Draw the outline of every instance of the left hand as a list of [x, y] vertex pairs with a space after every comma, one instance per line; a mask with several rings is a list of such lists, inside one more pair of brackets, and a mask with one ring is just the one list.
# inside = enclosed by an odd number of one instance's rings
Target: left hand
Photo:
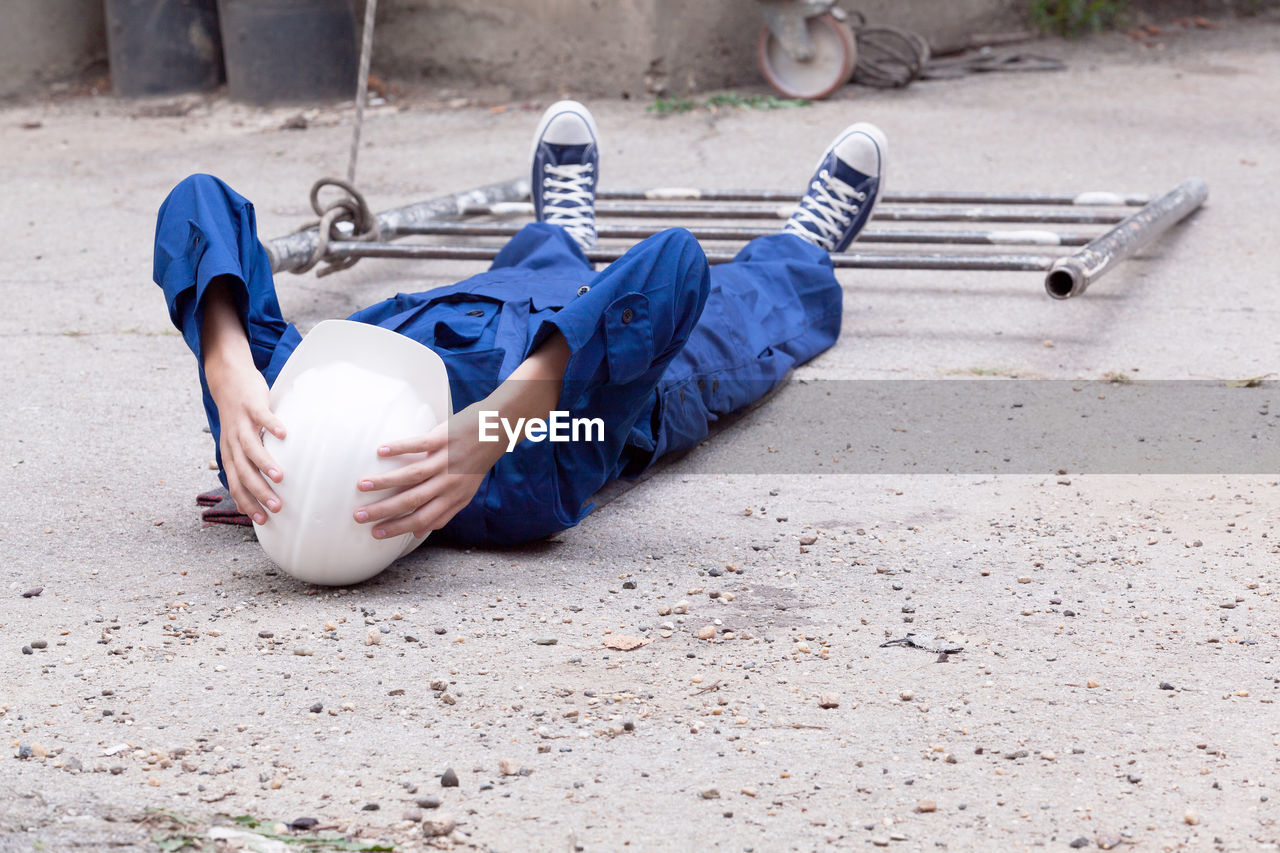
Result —
[[385, 458], [424, 452], [425, 457], [388, 472], [363, 478], [356, 487], [365, 492], [393, 488], [404, 489], [395, 495], [357, 509], [353, 516], [358, 523], [373, 523], [372, 537], [381, 540], [410, 532], [420, 538], [443, 527], [472, 500], [488, 472], [502, 455], [504, 443], [480, 443], [477, 405], [456, 414], [424, 435], [391, 442], [377, 449], [378, 456]]

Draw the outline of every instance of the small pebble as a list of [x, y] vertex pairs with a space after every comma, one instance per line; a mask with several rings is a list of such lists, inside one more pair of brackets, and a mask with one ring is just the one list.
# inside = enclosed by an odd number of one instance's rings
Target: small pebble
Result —
[[1100, 686], [1099, 682], [1094, 679], [1088, 679], [1086, 683], [1087, 688], [1097, 688]]
[[1028, 576], [1021, 576], [1016, 579], [1019, 584], [1029, 584], [1032, 579]]
[[363, 805], [361, 811], [376, 811], [380, 810], [380, 805], [375, 802], [370, 802]]
[[714, 799], [719, 799], [721, 795], [717, 787], [705, 787], [699, 791], [699, 796], [703, 799], [709, 800]]
[[425, 816], [422, 821], [422, 833], [428, 837], [437, 837], [449, 835], [457, 826], [456, 820], [446, 813], [439, 813], [435, 815]]
[[438, 809], [443, 803], [442, 798], [435, 796], [418, 797], [415, 801], [416, 806], [422, 809]]
[[1080, 836], [1069, 843], [1069, 848], [1078, 849], [1087, 847], [1090, 843], [1086, 837]]
[[558, 644], [558, 638], [552, 637], [540, 637], [533, 640], [534, 644], [542, 646], [550, 646]]
[[937, 806], [936, 802], [930, 799], [922, 799], [917, 804], [916, 811], [920, 813], [931, 813], [937, 811]]
[[1052, 761], [1056, 760], [1056, 753], [1051, 750], [1045, 750], [1040, 753], [1041, 759], [1047, 761]]
[[323, 708], [323, 703], [319, 702], [314, 702], [309, 708], [309, 712], [314, 714], [318, 714], [322, 712]]
[[839, 707], [840, 701], [839, 693], [829, 692], [822, 694], [819, 698], [818, 703], [819, 707], [825, 709], [830, 709]]
[[36, 587], [22, 592], [22, 597], [27, 598], [39, 597], [44, 590], [44, 587]]
[[1200, 817], [1196, 811], [1192, 810], [1188, 810], [1184, 813], [1183, 821], [1189, 825], [1198, 825], [1200, 822]]
[[258, 631], [258, 637], [264, 639], [270, 639], [274, 637], [274, 633], [270, 631]]
[[423, 811], [416, 808], [411, 808], [404, 812], [402, 819], [412, 822], [420, 822], [423, 818]]
[[914, 693], [909, 690], [904, 690], [899, 692], [899, 697], [901, 701], [908, 702], [914, 700]]
[[441, 776], [441, 787], [459, 787], [459, 780], [455, 771], [451, 768], [447, 768]]
[[30, 646], [34, 649], [40, 650], [48, 648], [48, 642], [42, 639], [38, 639], [30, 642]]
[[709, 640], [714, 638], [716, 630], [714, 626], [708, 625], [700, 628], [697, 632], [697, 638], [701, 640]]
[[21, 647], [21, 653], [25, 655], [30, 655], [34, 654], [33, 649], [29, 646], [25, 645]]
[[297, 656], [313, 656], [314, 652], [310, 648], [304, 647], [295, 647], [293, 650], [293, 654]]

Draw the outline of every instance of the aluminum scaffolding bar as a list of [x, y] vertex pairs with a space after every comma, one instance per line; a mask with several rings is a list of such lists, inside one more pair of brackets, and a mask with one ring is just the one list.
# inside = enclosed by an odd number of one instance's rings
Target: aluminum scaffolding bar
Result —
[[[528, 179], [521, 178], [435, 198], [379, 213], [377, 219], [381, 236], [385, 239], [392, 239], [405, 233], [402, 229], [443, 220], [459, 219], [466, 207], [481, 204], [500, 204], [506, 202], [517, 202], [530, 196]], [[271, 263], [272, 272], [290, 271], [305, 267], [319, 244], [318, 230], [313, 226], [264, 243]], [[350, 233], [350, 226], [344, 223], [338, 227]]]
[[[1034, 228], [974, 229], [867, 228], [859, 238], [864, 243], [1079, 247], [1068, 255], [936, 252], [903, 253], [858, 251], [832, 255], [833, 265], [843, 268], [1003, 271], [1044, 271], [1047, 294], [1059, 300], [1074, 297], [1121, 261], [1145, 247], [1200, 206], [1207, 199], [1207, 185], [1193, 177], [1161, 197], [1099, 192], [1075, 194], [941, 192], [903, 192], [887, 194], [872, 218], [883, 221], [1103, 225], [1112, 226], [1102, 234]], [[520, 227], [514, 223], [457, 221], [478, 216], [505, 217], [532, 216], [528, 180], [517, 179], [377, 213], [378, 233], [360, 240], [332, 239], [325, 259], [369, 257], [492, 261], [499, 249], [490, 247], [393, 244], [386, 242], [407, 235], [511, 237]], [[738, 241], [776, 232], [776, 227], [705, 225], [695, 220], [785, 219], [795, 208], [794, 193], [769, 190], [716, 190], [661, 188], [650, 190], [602, 190], [596, 210], [599, 216], [694, 220], [689, 227], [698, 238], [710, 241]], [[315, 226], [265, 243], [274, 272], [307, 269], [322, 242]], [[606, 223], [599, 226], [600, 237], [608, 239], [642, 239], [663, 229], [659, 222], [630, 224]], [[592, 262], [610, 263], [623, 255], [623, 250], [603, 248], [587, 253]], [[734, 253], [717, 249], [706, 253], [712, 264], [731, 260]], [[350, 224], [340, 223], [334, 237], [352, 234]], [[1116, 208], [1141, 207], [1128, 215]], [[367, 242], [374, 235], [383, 242]]]
[[[1151, 200], [1147, 194], [1127, 194], [1099, 191], [1070, 194], [1028, 193], [998, 193], [951, 191], [900, 191], [885, 193], [880, 200], [886, 203], [1002, 204], [1056, 206], [1143, 206]], [[623, 201], [647, 200], [652, 201], [779, 202], [796, 202], [798, 195], [794, 190], [710, 189], [666, 187], [650, 189], [614, 189], [597, 191], [598, 200]]]
[[[976, 231], [931, 229], [891, 229], [865, 228], [856, 239], [861, 243], [983, 245], [1083, 246], [1096, 237], [1096, 233], [1064, 232], [1036, 229]], [[401, 228], [401, 235], [485, 237], [513, 237], [523, 226], [515, 224], [486, 222], [438, 222]], [[699, 240], [718, 241], [743, 241], [779, 233], [778, 227], [725, 227], [694, 224], [689, 229]], [[602, 225], [597, 228], [597, 235], [602, 239], [643, 239], [663, 231], [659, 225]]]
[[1054, 298], [1065, 299], [1080, 295], [1095, 280], [1113, 266], [1151, 243], [1172, 226], [1200, 207], [1208, 196], [1207, 184], [1200, 178], [1190, 178], [1172, 190], [1148, 204], [1078, 251], [1054, 262], [1045, 280], [1045, 291]]
[[[927, 207], [894, 207], [877, 205], [871, 220], [910, 222], [956, 222], [1114, 224], [1125, 218], [1123, 213], [1089, 210], [1007, 210], [990, 207], [973, 207], [962, 209], [951, 209]], [[743, 205], [715, 204], [699, 205], [653, 204], [600, 201], [595, 206], [596, 217], [615, 216], [690, 219], [787, 219], [796, 208], [796, 204], [774, 205]], [[462, 211], [463, 217], [478, 216], [512, 217], [533, 215], [533, 205], [526, 202], [509, 202], [494, 204], [468, 204]]]
[[[1049, 255], [1015, 254], [977, 255], [936, 253], [883, 253], [857, 252], [830, 255], [834, 266], [840, 268], [1008, 271], [1048, 271], [1058, 258]], [[384, 243], [341, 241], [329, 244], [329, 258], [378, 258], [488, 261], [495, 258], [500, 250], [496, 247], [460, 246], [438, 246], [408, 243]], [[589, 261], [606, 263], [618, 260], [626, 251], [622, 249], [595, 249], [585, 253]], [[737, 253], [724, 251], [710, 251], [705, 253], [709, 262], [714, 264], [730, 262]]]

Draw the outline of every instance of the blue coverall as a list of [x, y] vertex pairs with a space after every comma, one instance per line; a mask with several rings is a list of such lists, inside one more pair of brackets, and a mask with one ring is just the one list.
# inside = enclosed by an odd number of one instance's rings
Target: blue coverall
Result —
[[[436, 350], [446, 364], [454, 407], [458, 410], [490, 394], [553, 330], [560, 330], [571, 351], [559, 407], [575, 417], [601, 418], [605, 425], [604, 441], [522, 442], [489, 472], [472, 501], [443, 530], [457, 539], [472, 544], [517, 544], [576, 525], [591, 510], [590, 497], [613, 478], [638, 474], [662, 455], [690, 448], [706, 437], [711, 422], [760, 398], [784, 379], [790, 370], [833, 345], [840, 331], [842, 293], [827, 253], [795, 236], [781, 233], [752, 240], [730, 263], [710, 268], [696, 240], [684, 229], [670, 229], [643, 241], [601, 272], [595, 272], [571, 237], [557, 225], [529, 224], [502, 249], [488, 271], [454, 285], [394, 297], [354, 313], [349, 319], [395, 330]], [[218, 276], [229, 282], [246, 328], [255, 365], [271, 385], [302, 336], [282, 319], [267, 255], [258, 238], [253, 205], [214, 176], [193, 174], [175, 187], [158, 211], [153, 280], [162, 287], [172, 320], [197, 358], [206, 416], [217, 445], [220, 420], [205, 378], [200, 336], [206, 288]]]

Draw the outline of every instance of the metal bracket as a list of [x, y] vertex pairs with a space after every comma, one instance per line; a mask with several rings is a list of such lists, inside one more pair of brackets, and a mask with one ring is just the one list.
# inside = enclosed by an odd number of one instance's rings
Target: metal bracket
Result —
[[832, 12], [837, 0], [757, 0], [767, 27], [788, 55], [798, 62], [808, 62], [814, 58], [814, 49], [808, 34], [807, 22], [809, 18]]

